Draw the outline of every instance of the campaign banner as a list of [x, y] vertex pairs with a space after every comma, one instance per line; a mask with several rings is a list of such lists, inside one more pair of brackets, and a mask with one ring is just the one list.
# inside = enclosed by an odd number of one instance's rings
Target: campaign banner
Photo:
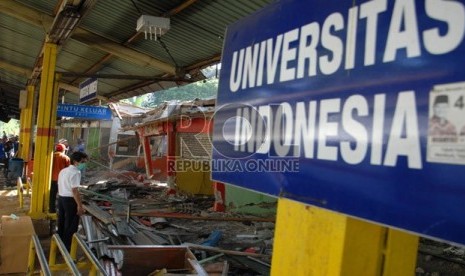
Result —
[[58, 104], [57, 111], [57, 117], [69, 117], [86, 119], [97, 120], [112, 120], [112, 112], [109, 108], [105, 107], [91, 106], [85, 105], [63, 104]]
[[229, 26], [225, 40], [213, 132], [212, 176], [215, 180], [325, 208], [381, 224], [415, 232], [422, 235], [465, 244], [465, 217], [462, 212], [465, 198], [465, 73], [463, 62], [465, 55], [465, 5], [463, 1], [437, 0], [308, 1], [282, 0], [274, 3], [254, 14]]

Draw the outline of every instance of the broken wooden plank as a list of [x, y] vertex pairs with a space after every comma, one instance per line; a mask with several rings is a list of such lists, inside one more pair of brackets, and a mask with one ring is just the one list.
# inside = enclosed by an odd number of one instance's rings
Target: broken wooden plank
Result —
[[112, 224], [113, 222], [113, 220], [110, 214], [104, 211], [98, 206], [95, 203], [91, 202], [92, 203], [83, 205], [84, 208], [86, 212], [87, 212], [101, 221], [105, 224]]

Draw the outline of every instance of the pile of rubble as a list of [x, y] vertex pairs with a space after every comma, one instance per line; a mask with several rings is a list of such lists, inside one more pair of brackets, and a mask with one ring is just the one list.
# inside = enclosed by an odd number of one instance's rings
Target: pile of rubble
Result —
[[274, 218], [254, 217], [228, 213], [220, 213], [211, 211], [214, 201], [214, 196], [188, 196], [175, 193], [165, 185], [142, 181], [135, 173], [116, 173], [107, 172], [87, 181], [88, 186], [81, 191], [85, 205], [86, 215], [82, 217], [82, 227], [79, 233], [84, 236], [91, 249], [110, 275], [128, 275], [132, 273], [139, 275], [182, 275], [193, 273], [200, 275], [269, 275], [274, 229]]

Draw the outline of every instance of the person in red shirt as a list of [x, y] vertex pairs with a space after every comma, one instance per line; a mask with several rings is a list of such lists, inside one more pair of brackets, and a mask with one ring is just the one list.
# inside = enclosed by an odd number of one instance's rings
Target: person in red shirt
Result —
[[52, 172], [51, 184], [50, 189], [49, 212], [50, 213], [56, 213], [56, 198], [58, 190], [58, 176], [60, 171], [70, 165], [70, 158], [65, 154], [66, 146], [62, 144], [56, 144], [55, 151], [53, 155]]

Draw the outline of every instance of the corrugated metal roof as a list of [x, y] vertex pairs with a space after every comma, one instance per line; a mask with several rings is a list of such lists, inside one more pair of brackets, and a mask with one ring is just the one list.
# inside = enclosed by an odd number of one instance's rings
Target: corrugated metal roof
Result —
[[134, 34], [136, 27], [136, 22], [139, 16], [131, 1], [97, 1], [91, 13], [87, 16], [85, 18], [81, 24], [81, 27], [85, 29], [100, 35], [116, 42], [123, 43]]
[[25, 22], [16, 20], [16, 19], [10, 16], [1, 14], [0, 19], [0, 27], [1, 31], [0, 48], [1, 59], [7, 62], [10, 62], [16, 65], [23, 66], [30, 66], [36, 58], [41, 48], [41, 44], [44, 39], [45, 32], [42, 30]]
[[[96, 74], [128, 75], [127, 79], [99, 78], [99, 94], [112, 100], [158, 91], [189, 82], [178, 82], [184, 74], [173, 75], [168, 72], [186, 72], [186, 68], [198, 70], [198, 64], [207, 65], [212, 62], [219, 61], [226, 27], [237, 20], [248, 15], [273, 2], [272, 0], [120, 0], [78, 0], [69, 2], [86, 3], [74, 9], [83, 12], [83, 7], [92, 7], [83, 17], [74, 33], [58, 49], [57, 66], [56, 71], [72, 74], [62, 76], [61, 82], [77, 87], [87, 76]], [[20, 89], [24, 89], [41, 51], [45, 37], [54, 18], [54, 14], [63, 0], [1, 0], [0, 8], [0, 88], [17, 96]], [[171, 28], [160, 40], [145, 40], [143, 33], [136, 36], [136, 23], [141, 14], [161, 16], [184, 4], [188, 4], [186, 8], [178, 10], [170, 16]], [[66, 101], [72, 103], [77, 100], [77, 95], [66, 91]], [[158, 78], [155, 80], [136, 79], [142, 76]]]

